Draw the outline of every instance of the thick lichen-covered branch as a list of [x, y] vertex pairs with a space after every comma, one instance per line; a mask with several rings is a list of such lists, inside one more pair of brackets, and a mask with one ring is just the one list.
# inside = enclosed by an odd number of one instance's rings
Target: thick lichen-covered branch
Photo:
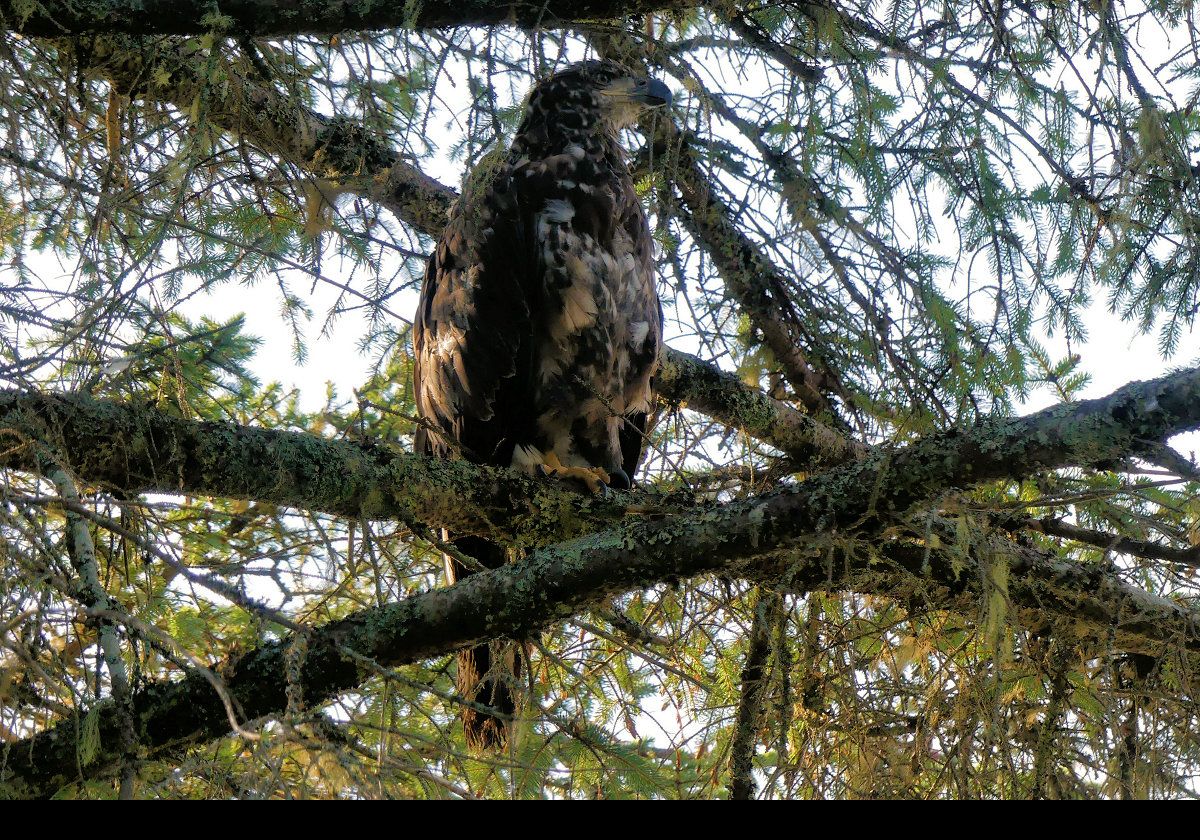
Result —
[[[962, 556], [909, 541], [883, 541], [869, 551], [828, 551], [815, 547], [762, 553], [754, 545], [738, 544], [748, 555], [735, 561], [723, 536], [721, 515], [657, 526], [640, 523], [537, 551], [521, 563], [476, 575], [450, 588], [431, 591], [388, 606], [369, 609], [308, 632], [299, 688], [310, 707], [361, 684], [379, 665], [394, 666], [429, 658], [488, 638], [527, 635], [620, 592], [724, 569], [771, 581], [781, 591], [845, 590], [887, 595], [923, 605], [969, 612], [979, 599], [980, 575], [962, 572]], [[1003, 542], [987, 550], [1004, 551], [1009, 568], [1008, 594], [1014, 619], [1035, 627], [1060, 618], [1075, 629], [1077, 638], [1090, 633], [1100, 648], [1159, 656], [1178, 651], [1189, 657], [1200, 649], [1200, 614], [1179, 604], [1136, 590], [1104, 567], [1071, 562]], [[46, 796], [74, 780], [106, 774], [118, 766], [119, 717], [111, 704], [103, 704], [93, 713], [100, 746], [89, 763], [80, 766], [77, 740], [82, 717], [68, 719], [29, 739], [0, 747], [0, 789], [15, 797]], [[151, 754], [223, 736], [230, 728], [226, 708], [204, 674], [194, 674], [179, 682], [150, 684], [137, 694], [135, 706], [140, 741]], [[287, 709], [289, 639], [265, 645], [219, 667], [227, 691], [247, 721]], [[742, 505], [734, 515], [755, 520], [754, 508]]]
[[278, 37], [302, 34], [329, 34], [399, 28], [426, 29], [507, 24], [529, 28], [565, 27], [584, 22], [624, 18], [652, 12], [680, 11], [700, 5], [692, 0], [545, 0], [538, 2], [514, 2], [510, 0], [423, 0], [417, 3], [375, 3], [364, 0], [223, 0], [218, 5], [207, 0], [95, 0], [85, 3], [62, 0], [43, 0], [37, 3], [1, 0], [0, 19], [8, 30], [39, 37], [94, 34], [161, 35], [197, 35], [212, 32], [227, 32], [249, 37]]
[[689, 408], [769, 444], [784, 452], [798, 468], [813, 469], [864, 457], [868, 447], [841, 434], [806, 414], [747, 385], [735, 376], [688, 354], [667, 348], [656, 382], [660, 395], [669, 401], [683, 403]]
[[[0, 391], [0, 433], [9, 436], [0, 465], [37, 471], [33, 441], [51, 442], [75, 474], [92, 485], [127, 493], [169, 492], [263, 501], [343, 516], [410, 521], [462, 535], [485, 531], [506, 540], [531, 544], [557, 540], [618, 521], [630, 500], [625, 494], [590, 496], [508, 470], [417, 456], [385, 443], [362, 444], [301, 433], [184, 419], [145, 405], [101, 401], [80, 395]], [[687, 354], [669, 353], [659, 384], [666, 395], [775, 445], [800, 465], [831, 465], [862, 456], [866, 449], [849, 444], [814, 421]], [[637, 499], [638, 505], [658, 506], [663, 500], [654, 495]]]
[[49, 445], [76, 476], [91, 485], [124, 493], [174, 493], [254, 500], [344, 516], [411, 521], [461, 534], [488, 532], [503, 540], [530, 543], [580, 532], [620, 518], [628, 499], [616, 493], [595, 497], [565, 489], [556, 482], [532, 479], [515, 471], [418, 456], [384, 444], [359, 444], [300, 433], [183, 419], [143, 405], [106, 402], [79, 395], [0, 391], [0, 433], [5, 439], [0, 466], [38, 471], [37, 442]]
[[[657, 519], [627, 518], [618, 527], [538, 549], [525, 561], [313, 631], [303, 673], [310, 703], [354, 686], [363, 675], [347, 650], [390, 664], [415, 661], [489, 638], [524, 635], [617, 593], [718, 570], [773, 581], [792, 591], [846, 588], [904, 597], [904, 581], [933, 579], [952, 596], [979, 584], [933, 547], [877, 539], [896, 514], [948, 490], [1065, 466], [1102, 464], [1183, 431], [1200, 428], [1200, 368], [1145, 382], [1133, 383], [1102, 399], [1060, 406], [1021, 419], [993, 421], [932, 436], [894, 452], [879, 452], [782, 491]], [[305, 491], [346, 483], [351, 489], [339, 498], [348, 510], [372, 497], [358, 470], [311, 459], [313, 452], [351, 454], [322, 446], [350, 446], [310, 437], [309, 458], [279, 443], [280, 432], [255, 442], [254, 431], [191, 422], [189, 431], [171, 426], [170, 417], [106, 427], [127, 410], [92, 402], [85, 417], [72, 417], [72, 401], [8, 394], [0, 404], [0, 413], [15, 442], [5, 453], [10, 466], [36, 467], [22, 440], [37, 439], [73, 452], [71, 467], [106, 475], [110, 481], [154, 482], [156, 488], [243, 496], [248, 474], [264, 472], [294, 501]], [[1004, 553], [1009, 570], [1008, 596], [1019, 608], [1056, 612], [1083, 628], [1105, 628], [1105, 637], [1138, 652], [1168, 645], [1187, 650], [1200, 649], [1200, 618], [1179, 604], [1133, 589], [1104, 567], [1051, 559], [1008, 542], [991, 550]], [[228, 726], [224, 708], [202, 678], [144, 689], [135, 702], [140, 742], [150, 748], [218, 735]], [[76, 776], [75, 723], [68, 721], [6, 751], [4, 764], [9, 784], [18, 795], [45, 794]], [[268, 645], [221, 670], [246, 717], [252, 718], [285, 708], [283, 647]], [[846, 540], [872, 540], [872, 550], [847, 554], [844, 562], [832, 564], [819, 546]], [[434, 492], [434, 502], [413, 498], [412, 516], [435, 519], [448, 496]], [[102, 744], [117, 744], [116, 715], [102, 716]], [[216, 448], [178, 436], [188, 433], [225, 440]], [[359, 450], [350, 461], [371, 474], [371, 460]], [[910, 589], [912, 597], [935, 598], [924, 585]], [[442, 466], [471, 470], [468, 465], [442, 462]], [[187, 482], [200, 479], [205, 485], [191, 490]], [[416, 466], [427, 459], [405, 456]]]
[[[594, 498], [571, 493], [512, 471], [412, 455], [384, 447], [330, 440], [312, 435], [179, 419], [148, 407], [101, 402], [88, 397], [0, 391], [0, 429], [12, 438], [0, 457], [4, 466], [36, 470], [35, 441], [55, 448], [59, 456], [83, 481], [129, 493], [170, 492], [266, 500], [274, 503], [356, 517], [406, 519], [461, 534], [487, 532], [501, 539], [529, 541], [536, 533], [561, 538], [623, 515], [621, 494]], [[1135, 453], [1178, 432], [1200, 427], [1200, 368], [1145, 382], [1133, 383], [1102, 399], [1058, 406], [1021, 419], [986, 421], [966, 430], [950, 429], [896, 450], [882, 449], [790, 488], [740, 503], [753, 508], [738, 514], [735, 504], [690, 515], [732, 517], [728, 539], [757, 548], [812, 533], [856, 529], [943, 493], [994, 479], [1018, 478], [1056, 467], [1106, 464]], [[646, 534], [647, 540], [671, 539], [667, 534]]]

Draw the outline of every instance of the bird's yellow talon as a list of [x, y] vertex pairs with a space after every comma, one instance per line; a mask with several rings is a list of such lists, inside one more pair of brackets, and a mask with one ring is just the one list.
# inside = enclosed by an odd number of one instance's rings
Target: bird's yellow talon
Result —
[[601, 492], [602, 487], [609, 485], [609, 476], [606, 471], [598, 467], [568, 467], [562, 464], [556, 453], [550, 452], [544, 456], [542, 468], [547, 476], [557, 478], [572, 478], [582, 481], [593, 495]]

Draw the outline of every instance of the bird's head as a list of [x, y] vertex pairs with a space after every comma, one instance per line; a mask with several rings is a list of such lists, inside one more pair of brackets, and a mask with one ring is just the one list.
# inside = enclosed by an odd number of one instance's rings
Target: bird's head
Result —
[[559, 126], [569, 131], [589, 131], [599, 129], [614, 132], [633, 124], [645, 108], [669, 106], [672, 98], [669, 88], [662, 81], [638, 76], [616, 62], [605, 60], [590, 60], [571, 65], [539, 83], [530, 94], [528, 119]]

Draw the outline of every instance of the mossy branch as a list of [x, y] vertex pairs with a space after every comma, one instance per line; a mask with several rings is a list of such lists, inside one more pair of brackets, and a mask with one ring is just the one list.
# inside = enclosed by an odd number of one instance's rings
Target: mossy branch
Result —
[[[356, 685], [366, 676], [353, 652], [387, 665], [414, 662], [490, 638], [526, 635], [620, 592], [719, 571], [772, 582], [789, 591], [842, 589], [944, 601], [947, 607], [978, 585], [977, 575], [962, 574], [942, 550], [901, 540], [878, 541], [891, 516], [948, 490], [1000, 479], [1017, 479], [1040, 470], [1107, 463], [1180, 432], [1200, 428], [1200, 368], [1149, 381], [1133, 383], [1102, 399], [1058, 406], [1021, 419], [989, 421], [968, 429], [936, 434], [895, 452], [879, 452], [783, 491], [655, 520], [628, 518], [616, 527], [538, 549], [522, 562], [310, 631], [302, 681], [307, 701], [319, 702]], [[370, 497], [357, 470], [311, 458], [313, 453], [354, 455], [351, 462], [370, 471], [372, 459], [352, 445], [293, 434], [295, 447], [280, 445], [284, 433], [241, 429], [157, 417], [178, 435], [156, 433], [148, 411], [83, 400], [9, 393], [0, 398], [2, 425], [72, 453], [71, 464], [83, 478], [151, 482], [159, 489], [244, 495], [250, 476], [262, 471], [289, 494], [349, 481], [354, 490], [338, 497], [347, 505]], [[1018, 613], [1055, 614], [1135, 652], [1200, 651], [1200, 615], [1173, 602], [1134, 589], [1102, 566], [1075, 564], [1004, 542], [1010, 572], [1009, 595]], [[9, 793], [20, 796], [48, 795], [65, 783], [115, 767], [120, 720], [107, 704], [99, 712], [102, 750], [82, 769], [76, 750], [77, 719], [67, 720], [32, 738], [5, 747], [0, 765]], [[142, 689], [134, 700], [139, 742], [151, 751], [222, 735], [229, 727], [224, 707], [204, 675]], [[247, 720], [286, 709], [287, 640], [254, 650], [220, 670]], [[830, 565], [819, 546], [854, 539], [871, 539], [874, 548]], [[8, 466], [36, 468], [27, 446], [16, 445], [3, 454]], [[414, 493], [412, 515], [435, 517], [441, 509], [435, 502], [424, 507]], [[430, 463], [416, 456], [397, 456], [416, 466]], [[186, 482], [198, 476], [207, 485], [189, 490]], [[104, 426], [125, 417], [124, 427]]]
[[538, 2], [513, 2], [509, 0], [424, 0], [418, 3], [377, 3], [349, 0], [224, 0], [218, 6], [207, 0], [94, 0], [88, 4], [66, 0], [42, 0], [36, 3], [17, 0], [0, 0], [0, 19], [6, 29], [29, 36], [42, 37], [94, 34], [158, 35], [199, 35], [211, 32], [230, 32], [246, 37], [278, 37], [392, 29], [430, 29], [507, 24], [527, 28], [560, 28], [586, 22], [624, 18], [654, 12], [679, 11], [701, 5], [693, 0], [542, 0]]

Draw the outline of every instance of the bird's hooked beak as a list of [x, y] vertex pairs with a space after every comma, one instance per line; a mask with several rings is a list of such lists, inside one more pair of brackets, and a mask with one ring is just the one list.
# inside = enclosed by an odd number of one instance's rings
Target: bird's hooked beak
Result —
[[620, 130], [636, 123], [642, 111], [648, 107], [659, 107], [668, 106], [672, 100], [671, 92], [664, 83], [656, 79], [641, 78], [630, 75], [615, 79], [608, 85], [600, 90], [602, 102], [602, 107], [610, 127]]
[[639, 79], [635, 81], [633, 89], [633, 98], [651, 107], [664, 106], [670, 106], [672, 102], [672, 94], [667, 85], [658, 79], [652, 78], [648, 79]]
[[627, 76], [615, 80], [605, 88], [601, 89], [601, 93], [613, 104], [628, 103], [636, 103], [641, 106], [657, 107], [672, 104], [672, 95], [670, 89], [662, 82], [656, 79]]

